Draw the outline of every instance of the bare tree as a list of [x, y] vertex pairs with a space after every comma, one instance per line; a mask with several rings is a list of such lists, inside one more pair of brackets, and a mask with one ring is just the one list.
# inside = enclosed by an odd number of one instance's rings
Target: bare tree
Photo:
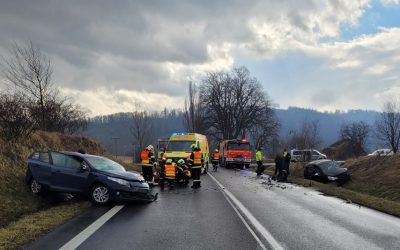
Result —
[[40, 108], [40, 126], [42, 129], [46, 129], [46, 120], [45, 115], [46, 103], [53, 90], [53, 86], [51, 82], [51, 77], [53, 72], [51, 63], [49, 58], [42, 52], [38, 46], [36, 46], [30, 41], [28, 45], [24, 47], [17, 44], [15, 44], [11, 51], [11, 57], [7, 59], [3, 57], [4, 70], [3, 71], [6, 81], [10, 84], [15, 86], [19, 92], [29, 98], [33, 103], [37, 103]]
[[202, 102], [200, 102], [199, 95], [198, 91], [195, 85], [191, 82], [189, 82], [189, 94], [187, 99], [185, 99], [183, 118], [184, 125], [185, 129], [189, 132], [198, 133], [205, 133], [206, 129], [207, 129], [205, 121], [205, 116], [204, 112], [205, 110], [202, 106]]
[[141, 109], [141, 108], [140, 104], [136, 103], [135, 105], [135, 109], [131, 115], [132, 117], [132, 125], [130, 129], [130, 131], [133, 136], [134, 142], [133, 144], [137, 146], [135, 154], [137, 156], [139, 155], [140, 151], [144, 149], [146, 145], [150, 144], [153, 139], [152, 137], [153, 121], [151, 115], [146, 111]]
[[3, 139], [7, 141], [16, 140], [30, 136], [35, 130], [35, 126], [34, 122], [31, 117], [30, 111], [26, 102], [26, 100], [23, 96], [16, 94], [12, 95], [2, 94], [0, 97], [0, 135]]
[[209, 72], [203, 81], [200, 92], [200, 99], [203, 104], [202, 108], [205, 110], [205, 118], [209, 133], [217, 140], [226, 139], [232, 139], [246, 136], [246, 132], [252, 131], [253, 136], [257, 137], [260, 141], [267, 135], [271, 134], [271, 128], [266, 126], [272, 125], [275, 130], [273, 113], [271, 102], [257, 79], [250, 76], [250, 72], [244, 67], [235, 68], [230, 72]]
[[248, 129], [253, 140], [254, 144], [256, 148], [261, 147], [263, 147], [270, 143], [272, 144], [273, 139], [278, 137], [278, 131], [280, 127], [280, 124], [276, 118], [273, 109], [268, 109], [265, 114], [257, 119], [258, 120], [257, 124], [256, 124]]
[[321, 144], [322, 140], [319, 133], [319, 121], [317, 120], [310, 121], [306, 119], [307, 120], [304, 120], [299, 130], [298, 131], [294, 131], [289, 143], [292, 146], [296, 146], [296, 148], [307, 149], [317, 148]]
[[400, 137], [400, 104], [394, 100], [392, 100], [384, 103], [382, 112], [379, 117], [376, 121], [375, 126], [375, 130], [377, 138], [383, 142], [387, 146], [391, 148], [394, 153], [398, 152], [399, 147]]
[[354, 122], [350, 124], [342, 124], [340, 132], [341, 139], [346, 140], [347, 140], [351, 143], [352, 153], [357, 157], [362, 155], [365, 154], [365, 146], [370, 130], [370, 126], [366, 123], [362, 121], [358, 121], [360, 122]]

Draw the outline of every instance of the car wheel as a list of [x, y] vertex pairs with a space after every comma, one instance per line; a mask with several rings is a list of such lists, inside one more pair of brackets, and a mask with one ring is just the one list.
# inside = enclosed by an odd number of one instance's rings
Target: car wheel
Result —
[[101, 205], [107, 204], [110, 200], [110, 192], [109, 188], [103, 185], [99, 184], [100, 185], [95, 185], [91, 190], [91, 200], [94, 204]]
[[32, 178], [32, 180], [30, 182], [30, 189], [32, 193], [36, 194], [40, 194], [42, 191], [42, 185], [36, 181], [36, 180]]

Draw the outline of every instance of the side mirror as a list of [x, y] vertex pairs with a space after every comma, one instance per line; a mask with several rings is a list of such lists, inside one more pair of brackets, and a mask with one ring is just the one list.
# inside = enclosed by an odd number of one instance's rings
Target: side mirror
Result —
[[84, 171], [88, 170], [89, 168], [85, 162], [82, 162], [81, 165], [81, 169]]

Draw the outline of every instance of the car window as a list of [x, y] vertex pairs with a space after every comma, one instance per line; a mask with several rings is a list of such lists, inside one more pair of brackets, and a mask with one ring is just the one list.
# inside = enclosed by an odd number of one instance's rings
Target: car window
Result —
[[45, 162], [46, 163], [50, 163], [49, 153], [47, 152], [40, 152], [39, 155], [39, 161]]
[[64, 167], [65, 165], [66, 159], [65, 155], [64, 155], [60, 153], [55, 152], [51, 152], [52, 162], [53, 165], [58, 166]]
[[55, 152], [51, 152], [52, 161], [54, 166], [63, 167], [74, 169], [76, 169], [80, 168], [80, 161], [77, 160], [67, 155], [61, 153]]
[[71, 168], [73, 169], [77, 169], [81, 168], [81, 162], [76, 159], [69, 156], [66, 156], [66, 162], [65, 167]]
[[30, 157], [30, 159], [37, 160], [39, 160], [39, 153], [38, 152], [34, 152]]
[[319, 153], [315, 150], [313, 150], [312, 153], [314, 155], [319, 155]]

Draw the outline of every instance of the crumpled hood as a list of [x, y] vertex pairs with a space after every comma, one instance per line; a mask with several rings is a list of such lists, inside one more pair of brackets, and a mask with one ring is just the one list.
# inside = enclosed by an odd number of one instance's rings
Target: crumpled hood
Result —
[[144, 182], [144, 177], [137, 172], [133, 171], [122, 172], [108, 171], [98, 171], [108, 176], [112, 177], [119, 178], [129, 181], [133, 181]]

